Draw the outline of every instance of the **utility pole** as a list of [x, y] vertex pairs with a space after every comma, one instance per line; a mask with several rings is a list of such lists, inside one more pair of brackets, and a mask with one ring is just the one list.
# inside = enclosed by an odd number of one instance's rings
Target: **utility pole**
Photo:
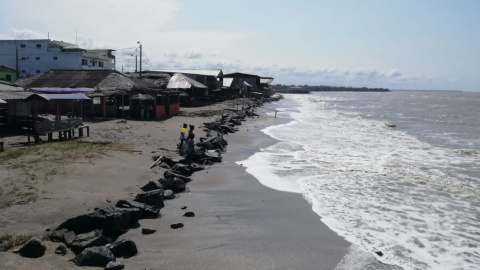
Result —
[[[137, 73], [138, 72], [137, 67], [137, 55], [135, 55], [135, 64], [136, 64], [135, 67], [135, 73]], [[133, 57], [134, 55], [133, 54], [129, 54]]]
[[141, 79], [142, 75], [142, 44], [141, 46], [140, 42], [136, 42], [140, 45], [140, 75], [139, 75]]
[[17, 81], [19, 77], [19, 71], [18, 56], [18, 48], [16, 45], [16, 76], [17, 78], [16, 77]]
[[122, 74], [123, 72], [123, 63], [122, 65]]

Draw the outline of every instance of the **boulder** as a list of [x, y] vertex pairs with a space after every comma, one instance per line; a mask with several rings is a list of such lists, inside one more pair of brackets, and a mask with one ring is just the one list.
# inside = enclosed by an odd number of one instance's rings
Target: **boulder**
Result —
[[133, 241], [124, 239], [120, 240], [118, 240], [113, 243], [109, 246], [110, 251], [111, 250], [115, 257], [119, 257], [128, 258], [133, 256], [137, 254], [138, 253], [136, 245]]
[[64, 235], [64, 243], [68, 246], [70, 246], [73, 241], [75, 240], [76, 236], [76, 234], [72, 231], [67, 231]]
[[147, 184], [140, 188], [142, 191], [147, 192], [159, 189], [163, 189], [162, 188], [161, 184], [157, 181], [149, 181]]
[[120, 262], [116, 262], [110, 261], [105, 268], [105, 270], [119, 270], [124, 269], [124, 264]]
[[143, 228], [141, 232], [142, 232], [143, 235], [148, 235], [152, 234], [156, 232], [156, 230], [151, 229]]
[[0, 245], [0, 252], [6, 252], [11, 249], [13, 245], [12, 244], [10, 241], [7, 240], [3, 241]]
[[178, 178], [173, 178], [175, 179], [161, 179], [160, 181], [165, 190], [167, 189], [171, 190], [175, 193], [177, 193], [184, 192], [186, 188], [185, 184], [182, 179]]
[[91, 247], [84, 250], [77, 256], [72, 260], [76, 265], [81, 266], [100, 267], [104, 267], [110, 262], [115, 261], [115, 258], [112, 252], [108, 248], [104, 247]]
[[176, 164], [176, 165], [172, 167], [172, 171], [176, 172], [176, 173], [187, 176], [190, 176], [194, 173], [188, 165], [180, 164]]
[[102, 232], [98, 230], [94, 230], [94, 231], [87, 233], [77, 235], [71, 245], [71, 248], [73, 252], [78, 253], [83, 251], [84, 249], [97, 246], [102, 246], [108, 243], [107, 239], [103, 236]]
[[50, 240], [53, 242], [63, 242], [64, 240], [64, 234], [69, 230], [65, 229], [60, 229], [62, 230], [57, 230], [53, 231], [50, 235]]
[[164, 207], [163, 196], [163, 189], [157, 189], [155, 190], [139, 194], [137, 194], [135, 199], [134, 200], [134, 201], [139, 202], [153, 206], [161, 209], [162, 208]]
[[117, 208], [134, 209], [138, 209], [140, 210], [142, 214], [142, 218], [158, 218], [160, 209], [156, 207], [148, 205], [144, 203], [134, 201], [122, 200], [121, 200], [117, 202], [116, 206]]
[[195, 216], [194, 212], [187, 212], [182, 216], [187, 217], [194, 217]]
[[22, 257], [33, 258], [37, 258], [41, 257], [45, 254], [46, 248], [46, 247], [41, 240], [37, 237], [33, 237], [24, 244], [18, 251], [18, 252]]
[[185, 183], [191, 182], [191, 178], [187, 176], [181, 174], [173, 171], [165, 171], [164, 173], [164, 177], [168, 179], [178, 178], [182, 179]]
[[205, 166], [199, 164], [193, 163], [192, 163], [190, 167], [192, 171], [196, 172], [199, 171], [204, 170], [205, 168]]
[[171, 229], [179, 229], [184, 227], [183, 223], [175, 223], [177, 224], [172, 224], [171, 227]]
[[76, 234], [81, 234], [93, 231], [94, 230], [102, 230], [106, 234], [114, 234], [122, 232], [128, 230], [130, 222], [130, 215], [131, 211], [125, 211], [124, 209], [112, 207], [106, 207], [108, 208], [101, 209], [89, 214], [82, 215], [69, 219], [57, 227], [56, 231], [64, 229], [67, 229], [68, 231], [72, 231]]
[[68, 251], [66, 246], [64, 244], [61, 244], [55, 249], [55, 253], [59, 255], [63, 255], [62, 256], [66, 254], [67, 254]]
[[214, 151], [210, 150], [209, 150], [204, 153], [206, 157], [205, 158], [213, 162], [222, 162], [222, 158], [220, 154]]
[[187, 209], [187, 206], [183, 205], [184, 206], [181, 206], [182, 211], [183, 210]]
[[167, 164], [169, 167], [173, 167], [174, 165], [179, 163], [183, 164], [187, 164], [187, 160], [183, 157], [179, 156], [171, 157], [164, 156], [162, 160], [162, 162]]
[[175, 199], [175, 195], [173, 191], [171, 190], [164, 190], [164, 200], [170, 200]]

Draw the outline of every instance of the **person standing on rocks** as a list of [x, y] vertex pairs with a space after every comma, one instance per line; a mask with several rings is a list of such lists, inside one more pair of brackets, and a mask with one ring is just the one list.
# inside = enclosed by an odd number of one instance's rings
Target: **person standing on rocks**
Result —
[[194, 138], [194, 134], [193, 132], [195, 128], [195, 126], [193, 125], [189, 125], [189, 129], [190, 127], [186, 141], [187, 139], [187, 141], [193, 136]]
[[183, 145], [186, 139], [185, 138], [185, 134], [187, 131], [187, 123], [186, 125], [184, 122], [183, 127], [181, 130], [180, 137], [179, 154], [182, 155], [183, 149]]
[[188, 136], [186, 144], [187, 146], [186, 154], [185, 158], [186, 158], [188, 162], [188, 166], [191, 166], [192, 161], [194, 152], [194, 145], [195, 147], [194, 140], [195, 136], [192, 131], [192, 133]]

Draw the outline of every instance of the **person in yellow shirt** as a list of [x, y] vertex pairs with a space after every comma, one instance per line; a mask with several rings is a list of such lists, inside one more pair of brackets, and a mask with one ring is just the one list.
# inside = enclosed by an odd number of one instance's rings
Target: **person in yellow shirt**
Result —
[[184, 123], [183, 126], [182, 130], [181, 128], [180, 139], [179, 150], [179, 154], [182, 155], [183, 150], [183, 146], [185, 139], [186, 141], [185, 134], [187, 131], [187, 124]]

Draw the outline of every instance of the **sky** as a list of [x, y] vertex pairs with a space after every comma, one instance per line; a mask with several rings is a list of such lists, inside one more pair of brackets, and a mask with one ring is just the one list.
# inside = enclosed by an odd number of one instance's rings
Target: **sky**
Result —
[[480, 0], [474, 0], [328, 0], [201, 0], [84, 0], [80, 1], [62, 0], [0, 0], [0, 14], [0, 39], [24, 39], [47, 38], [49, 32], [51, 39], [75, 43], [85, 49], [102, 48], [117, 49], [117, 70], [133, 71], [135, 67], [133, 54], [139, 54], [137, 41], [143, 45], [143, 70], [160, 68], [181, 69], [223, 69], [224, 73], [241, 72], [275, 77], [274, 83], [302, 85], [320, 85], [380, 87], [396, 89], [480, 91]]

